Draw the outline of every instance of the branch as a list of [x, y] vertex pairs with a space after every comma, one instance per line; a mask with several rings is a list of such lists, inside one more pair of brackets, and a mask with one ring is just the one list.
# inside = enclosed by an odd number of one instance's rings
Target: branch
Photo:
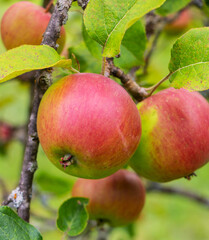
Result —
[[119, 68], [115, 66], [113, 62], [113, 58], [107, 58], [107, 59], [109, 66], [108, 68], [110, 72], [110, 74], [120, 79], [121, 81], [121, 82], [126, 89], [137, 101], [141, 101], [147, 97], [148, 95], [148, 94], [145, 89], [141, 87], [127, 75]]
[[[30, 213], [30, 205], [32, 193], [32, 187], [33, 177], [35, 172], [37, 168], [37, 161], [36, 161], [39, 143], [36, 124], [38, 108], [42, 97], [45, 92], [51, 84], [51, 69], [45, 69], [47, 70], [37, 71], [36, 74], [36, 78], [31, 112], [28, 127], [28, 132], [27, 139], [24, 156], [23, 163], [19, 185], [15, 190], [11, 193], [6, 202], [13, 202], [16, 207], [18, 211], [18, 215], [25, 221], [29, 221]], [[56, 42], [60, 34], [61, 26], [66, 23], [68, 16], [68, 11], [72, 3], [72, 0], [58, 0], [56, 4], [49, 23], [43, 38], [42, 44], [48, 45], [56, 49], [57, 47]]]
[[107, 240], [110, 233], [112, 229], [110, 228], [112, 227], [106, 226], [102, 226], [98, 227], [98, 233], [97, 240]]
[[165, 187], [160, 184], [155, 182], [151, 182], [146, 188], [146, 191], [149, 192], [158, 192], [168, 194], [172, 194], [181, 196], [187, 198], [205, 206], [209, 208], [209, 199], [208, 199], [197, 194], [193, 192], [191, 192], [181, 189], [173, 187]]
[[77, 0], [79, 7], [80, 5], [83, 9], [84, 11], [86, 7], [89, 1], [90, 0]]

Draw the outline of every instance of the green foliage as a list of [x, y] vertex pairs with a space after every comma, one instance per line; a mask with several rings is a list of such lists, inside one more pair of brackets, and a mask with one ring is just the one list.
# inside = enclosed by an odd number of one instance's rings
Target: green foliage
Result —
[[84, 41], [86, 45], [86, 46], [92, 55], [93, 56], [98, 59], [101, 59], [102, 53], [102, 48], [100, 44], [99, 44], [91, 38], [89, 36], [86, 30], [86, 28], [84, 24], [82, 25], [83, 27], [83, 32], [82, 30], [83, 36]]
[[52, 48], [46, 45], [38, 46], [28, 45], [24, 45], [19, 47], [12, 49], [0, 55], [0, 83], [14, 78], [22, 74], [33, 70], [42, 69], [53, 67], [61, 67], [71, 69], [71, 59], [61, 59], [61, 56]]
[[136, 21], [148, 12], [160, 6], [165, 0], [146, 0], [148, 1], [140, 0], [93, 0], [95, 1], [90, 1], [84, 13], [84, 23], [89, 36], [103, 46], [103, 56], [108, 57], [114, 57], [120, 53], [120, 45], [124, 35], [127, 29], [133, 25]]
[[208, 7], [209, 5], [209, 0], [204, 0], [205, 3]]
[[38, 174], [36, 177], [36, 181], [41, 190], [44, 191], [55, 194], [56, 195], [62, 195], [70, 192], [72, 183], [60, 177], [52, 175], [45, 171], [40, 171], [42, 172], [38, 172]]
[[166, 0], [166, 1], [161, 7], [156, 10], [157, 13], [163, 16], [166, 16], [167, 15], [178, 11], [185, 7], [191, 0]]
[[40, 234], [34, 227], [23, 220], [10, 208], [5, 206], [1, 206], [0, 209], [0, 239], [9, 240], [36, 240], [40, 240], [43, 238]]
[[176, 41], [171, 51], [171, 59], [169, 65], [169, 69], [172, 74], [169, 79], [172, 84], [171, 85], [176, 88], [180, 88], [183, 87], [189, 90], [199, 91], [203, 90], [207, 90], [209, 87], [209, 81], [208, 77], [209, 69], [209, 46], [208, 42], [209, 36], [209, 28], [199, 28], [190, 30]]
[[122, 41], [121, 46], [121, 50], [120, 57], [115, 59], [114, 61], [115, 65], [123, 69], [128, 70], [135, 66], [143, 65], [144, 63], [144, 53], [146, 46], [146, 42], [147, 40], [144, 26], [140, 20], [139, 20], [130, 27], [126, 32]]
[[[121, 46], [120, 58], [115, 58], [114, 61], [115, 65], [123, 69], [124, 70], [128, 70], [135, 66], [142, 65], [143, 65], [144, 61], [144, 53], [146, 46], [146, 40], [147, 42], [144, 26], [140, 20], [139, 20], [130, 27], [126, 32], [122, 41]], [[83, 35], [85, 43], [88, 49], [92, 55], [93, 56], [98, 59], [102, 59], [102, 50], [101, 46], [97, 42], [90, 38], [86, 30], [84, 24], [83, 26]]]
[[71, 198], [63, 203], [60, 207], [59, 210], [59, 215], [57, 221], [57, 225], [60, 230], [67, 233], [70, 236], [74, 236], [78, 235], [86, 228], [88, 220], [88, 214], [85, 206], [88, 204], [88, 199], [84, 198]]

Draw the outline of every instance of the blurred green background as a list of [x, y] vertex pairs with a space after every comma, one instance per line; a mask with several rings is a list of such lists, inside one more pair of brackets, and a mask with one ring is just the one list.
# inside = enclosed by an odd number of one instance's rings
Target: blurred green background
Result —
[[[135, 223], [127, 227], [115, 228], [109, 236], [109, 240], [175, 240], [179, 239], [190, 240], [209, 240], [209, 212], [207, 208], [190, 200], [174, 195], [165, 195], [157, 193], [148, 193], [145, 207], [139, 220]], [[76, 178], [68, 176], [54, 167], [48, 160], [40, 147], [38, 157], [38, 169], [35, 176], [31, 209], [31, 223], [40, 230], [44, 240], [63, 239], [63, 233], [56, 229], [56, 224], [57, 210], [63, 201], [69, 198], [71, 189]], [[27, 123], [29, 109], [30, 95], [30, 87], [28, 83], [22, 83], [17, 80], [12, 80], [0, 85], [0, 121], [5, 121], [14, 125], [23, 125]], [[82, 37], [82, 15], [80, 9], [75, 5], [71, 10], [69, 14], [69, 20], [66, 26], [67, 36], [67, 42], [66, 46], [74, 53], [79, 60], [83, 71], [100, 72], [101, 66], [101, 61], [92, 57], [84, 43]], [[168, 64], [170, 56], [170, 50], [174, 42], [182, 33], [173, 35], [163, 32], [160, 37], [156, 50], [153, 54], [150, 65], [148, 69], [148, 75], [138, 78], [142, 85], [150, 85], [156, 83], [168, 73]], [[5, 183], [8, 193], [17, 186], [20, 175], [24, 147], [19, 141], [13, 141], [5, 146], [5, 152], [0, 152], [0, 180]], [[209, 164], [196, 172], [199, 177], [193, 177], [191, 181], [181, 179], [163, 185], [178, 187], [195, 192], [209, 198]], [[192, 9], [194, 17], [190, 27], [201, 27], [204, 17], [200, 11], [196, 9]], [[18, 1], [8, 0], [0, 0], [0, 18], [9, 6]], [[0, 53], [6, 52], [0, 38]], [[3, 188], [0, 184], [0, 202], [3, 198]], [[42, 4], [40, 0], [34, 0], [35, 3]], [[56, 75], [62, 75], [63, 71], [58, 71]], [[166, 82], [163, 87], [169, 86]]]

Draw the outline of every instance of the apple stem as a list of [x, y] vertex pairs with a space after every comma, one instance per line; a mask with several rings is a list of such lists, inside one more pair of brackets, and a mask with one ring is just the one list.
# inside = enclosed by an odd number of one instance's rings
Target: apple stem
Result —
[[189, 174], [189, 175], [184, 177], [185, 179], [190, 180], [191, 180], [191, 178], [195, 176], [196, 177], [197, 177], [196, 173], [192, 172], [194, 173]]
[[62, 166], [63, 168], [64, 166], [64, 169], [69, 166], [73, 164], [74, 162], [73, 157], [74, 156], [70, 154], [66, 154], [66, 155], [63, 156], [65, 157], [61, 157], [61, 159], [60, 163]]

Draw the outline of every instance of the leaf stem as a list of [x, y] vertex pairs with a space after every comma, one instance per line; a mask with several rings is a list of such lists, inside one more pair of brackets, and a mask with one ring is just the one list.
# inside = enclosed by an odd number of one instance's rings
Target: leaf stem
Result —
[[146, 91], [149, 92], [147, 97], [151, 96], [156, 89], [164, 82], [168, 79], [169, 79], [169, 77], [174, 73], [170, 72], [169, 74], [162, 79], [156, 84], [153, 86], [149, 88], [145, 88]]

